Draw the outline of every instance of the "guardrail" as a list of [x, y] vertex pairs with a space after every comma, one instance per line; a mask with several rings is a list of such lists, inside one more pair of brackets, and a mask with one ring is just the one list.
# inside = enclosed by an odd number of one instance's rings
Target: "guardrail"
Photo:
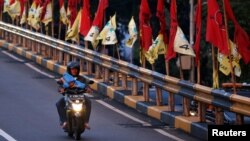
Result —
[[[129, 63], [121, 60], [116, 59], [89, 49], [84, 48], [77, 45], [71, 44], [48, 36], [28, 30], [8, 24], [0, 22], [0, 35], [2, 39], [20, 45], [25, 49], [63, 65], [72, 60], [79, 60], [83, 67], [80, 69], [88, 74], [94, 75], [94, 78], [101, 79], [105, 82], [109, 82], [112, 75], [113, 79], [113, 86], [131, 90], [131, 95], [135, 96], [138, 95], [138, 83], [143, 83], [143, 100], [148, 103], [149, 99], [149, 86], [155, 86], [156, 90], [156, 106], [167, 106], [162, 104], [162, 91], [168, 91], [168, 108], [171, 112], [175, 111], [175, 105], [174, 96], [179, 95], [183, 97], [183, 107], [182, 111], [184, 116], [190, 116], [189, 112], [190, 110], [190, 104], [189, 100], [194, 100], [198, 102], [198, 117], [200, 122], [206, 122], [206, 105], [212, 105], [215, 109], [215, 124], [224, 124], [224, 110], [236, 113], [237, 119], [237, 124], [244, 124], [244, 116], [250, 116], [250, 98], [223, 91], [225, 90], [216, 89], [182, 80], [169, 76], [164, 75]], [[129, 77], [131, 81], [131, 86], [126, 85]]]

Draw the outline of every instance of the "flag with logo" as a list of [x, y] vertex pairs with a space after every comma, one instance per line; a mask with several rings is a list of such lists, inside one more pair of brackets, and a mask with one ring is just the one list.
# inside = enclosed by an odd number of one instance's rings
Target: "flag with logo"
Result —
[[31, 19], [30, 24], [34, 29], [39, 30], [40, 29], [41, 15], [43, 7], [39, 5], [35, 10], [34, 16], [35, 17]]
[[98, 36], [101, 28], [102, 28], [103, 22], [103, 18], [105, 10], [108, 6], [108, 0], [99, 0], [98, 8], [94, 19], [93, 22], [93, 23], [87, 35], [84, 39], [91, 42], [93, 47], [95, 48], [98, 45], [99, 41], [97, 39]]
[[98, 44], [99, 42], [100, 41], [96, 40], [99, 34], [99, 30], [98, 26], [91, 26], [91, 27], [87, 35], [84, 39], [85, 41], [89, 41], [93, 44], [91, 45], [95, 48]]
[[166, 30], [167, 29], [167, 25], [165, 17], [166, 17], [165, 14], [164, 10], [165, 6], [164, 7], [165, 3], [164, 5], [164, 0], [158, 0], [157, 3], [157, 9], [156, 16], [158, 17], [160, 24], [160, 29], [159, 33], [163, 35], [165, 45], [166, 44], [168, 43], [168, 38]]
[[115, 22], [116, 18], [116, 13], [113, 17], [112, 15], [112, 19], [111, 17], [110, 20], [106, 23], [104, 27], [98, 36], [97, 39], [100, 40], [105, 38], [107, 33], [108, 33], [109, 29], [112, 28], [115, 30], [116, 28], [116, 20]]
[[227, 13], [227, 18], [233, 21], [234, 27], [234, 42], [236, 43], [239, 53], [240, 53], [245, 64], [248, 64], [250, 61], [250, 40], [249, 36], [245, 30], [240, 26], [235, 17], [229, 2], [229, 0], [224, 0], [226, 13]]
[[98, 27], [100, 31], [100, 29], [101, 29], [103, 25], [104, 15], [105, 10], [108, 6], [108, 0], [99, 0], [98, 8], [94, 19], [93, 21], [93, 25]]
[[23, 11], [21, 15], [20, 24], [22, 24], [26, 23], [27, 19], [26, 10], [27, 12], [27, 7], [24, 7]]
[[79, 27], [81, 16], [81, 9], [78, 13], [78, 14], [71, 28], [67, 31], [65, 40], [72, 40], [78, 42], [79, 42]]
[[84, 0], [83, 4], [83, 8], [82, 13], [80, 24], [80, 34], [84, 36], [85, 37], [88, 33], [89, 29], [90, 31], [91, 25], [90, 10], [90, 4], [89, 0]]
[[79, 2], [79, 0], [68, 0], [68, 1], [67, 16], [69, 20], [69, 26], [70, 28], [73, 24], [76, 18], [78, 13], [77, 10], [77, 6]]
[[176, 52], [174, 50], [174, 46], [175, 40], [178, 24], [177, 15], [176, 0], [171, 0], [170, 5], [170, 28], [169, 43], [166, 56], [166, 60], [169, 60], [175, 57], [176, 57]]
[[33, 2], [30, 8], [29, 7], [27, 22], [28, 20], [28, 24], [31, 25], [31, 24], [34, 19], [34, 15], [35, 17], [36, 10], [39, 4], [40, 3], [38, 3], [35, 1], [33, 1]]
[[206, 41], [210, 42], [212, 44], [220, 50], [218, 51], [225, 55], [228, 55], [229, 53], [228, 45], [227, 40], [227, 35], [224, 22], [223, 13], [220, 11], [219, 6], [216, 0], [208, 0], [207, 4], [208, 8], [207, 17], [206, 38]]
[[64, 25], [65, 23], [65, 25], [69, 23], [69, 21], [67, 17], [67, 14], [64, 3], [64, 0], [59, 0], [60, 12], [59, 10], [60, 16], [60, 20]]
[[115, 31], [116, 29], [116, 13], [115, 15], [111, 17], [111, 18], [106, 24], [103, 29], [100, 33], [97, 38], [98, 40], [102, 40], [102, 44], [105, 45], [112, 45], [117, 43], [117, 39]]
[[164, 41], [164, 38], [162, 34], [159, 34], [153, 43], [145, 54], [146, 59], [148, 60], [150, 64], [154, 64], [156, 59], [158, 58], [158, 54], [165, 54], [166, 50], [164, 49], [166, 49]]
[[43, 6], [42, 15], [41, 20], [42, 18], [42, 21], [45, 25], [46, 27], [48, 24], [48, 23], [52, 22], [52, 4], [51, 0], [46, 0], [45, 4]]
[[[234, 44], [231, 40], [229, 40], [231, 49], [231, 53], [232, 67], [234, 68], [234, 72], [236, 76], [240, 77], [241, 73], [241, 69], [239, 64], [241, 57], [240, 53], [239, 55], [235, 42]], [[227, 75], [229, 75], [231, 71], [231, 68], [229, 56], [225, 55], [221, 53], [218, 53], [218, 57], [217, 58], [220, 64], [219, 70], [224, 74]]]
[[195, 55], [193, 49], [190, 45], [183, 32], [179, 26], [178, 25], [177, 30], [174, 41], [174, 51], [179, 53], [182, 54], [189, 55], [195, 57]]
[[142, 0], [140, 6], [139, 19], [140, 37], [140, 41], [141, 47], [143, 52], [147, 51], [152, 44], [152, 28], [150, 26], [150, 19], [152, 15], [151, 14], [150, 8], [148, 4], [148, 1], [146, 0]]
[[200, 48], [201, 32], [201, 26], [202, 28], [201, 24], [202, 24], [201, 20], [202, 4], [202, 0], [198, 0], [196, 9], [195, 14], [195, 22], [196, 36], [194, 45], [194, 49], [196, 56], [195, 61], [197, 65], [198, 63], [198, 62], [200, 59]]
[[133, 15], [128, 25], [129, 38], [128, 39], [125, 44], [126, 44], [127, 47], [131, 47], [132, 48], [134, 44], [137, 39], [137, 33], [138, 35], [136, 24], [134, 20]]
[[8, 13], [12, 19], [13, 20], [18, 16], [20, 16], [21, 10], [21, 5], [19, 0], [15, 0], [15, 2], [9, 6]]
[[4, 0], [0, 0], [0, 10], [2, 11], [3, 6], [4, 4]]
[[16, 1], [14, 0], [4, 0], [4, 2], [3, 13], [4, 13], [9, 11], [10, 5], [11, 5]]

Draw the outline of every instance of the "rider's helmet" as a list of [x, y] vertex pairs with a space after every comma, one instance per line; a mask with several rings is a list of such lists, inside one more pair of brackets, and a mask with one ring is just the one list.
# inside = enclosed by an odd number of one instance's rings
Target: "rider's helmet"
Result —
[[79, 75], [80, 71], [80, 66], [79, 62], [75, 61], [72, 61], [68, 63], [67, 68], [67, 72], [71, 75], [72, 75], [70, 69], [75, 68], [78, 70], [78, 74], [76, 75]]

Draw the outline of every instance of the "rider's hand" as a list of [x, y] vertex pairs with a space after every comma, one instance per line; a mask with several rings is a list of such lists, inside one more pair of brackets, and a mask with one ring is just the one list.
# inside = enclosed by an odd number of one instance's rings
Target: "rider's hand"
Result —
[[87, 87], [86, 90], [87, 93], [93, 93], [93, 89], [89, 87]]
[[65, 89], [64, 88], [59, 88], [58, 90], [60, 94], [61, 92], [61, 94], [65, 92]]

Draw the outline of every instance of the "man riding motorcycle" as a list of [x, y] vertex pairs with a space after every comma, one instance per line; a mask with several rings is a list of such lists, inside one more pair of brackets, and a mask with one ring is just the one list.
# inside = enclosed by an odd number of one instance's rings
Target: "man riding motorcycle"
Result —
[[[59, 91], [62, 95], [64, 92], [65, 88], [70, 87], [68, 88], [79, 87], [84, 87], [87, 82], [87, 80], [79, 74], [80, 72], [80, 66], [79, 62], [75, 61], [71, 61], [73, 62], [69, 62], [67, 66], [67, 72], [65, 72], [63, 76], [59, 81], [60, 81], [63, 83], [63, 87], [59, 88]], [[60, 120], [60, 124], [64, 130], [66, 128], [67, 124], [65, 104], [65, 101], [64, 96], [57, 101], [56, 105]], [[86, 127], [84, 128], [90, 129], [90, 128], [89, 124], [88, 124], [91, 111], [91, 102], [89, 98], [85, 97], [86, 103], [86, 121], [84, 125], [82, 125]], [[92, 90], [87, 88], [87, 91], [91, 92]], [[70, 77], [73, 77], [75, 81], [71, 80], [72, 78]]]

